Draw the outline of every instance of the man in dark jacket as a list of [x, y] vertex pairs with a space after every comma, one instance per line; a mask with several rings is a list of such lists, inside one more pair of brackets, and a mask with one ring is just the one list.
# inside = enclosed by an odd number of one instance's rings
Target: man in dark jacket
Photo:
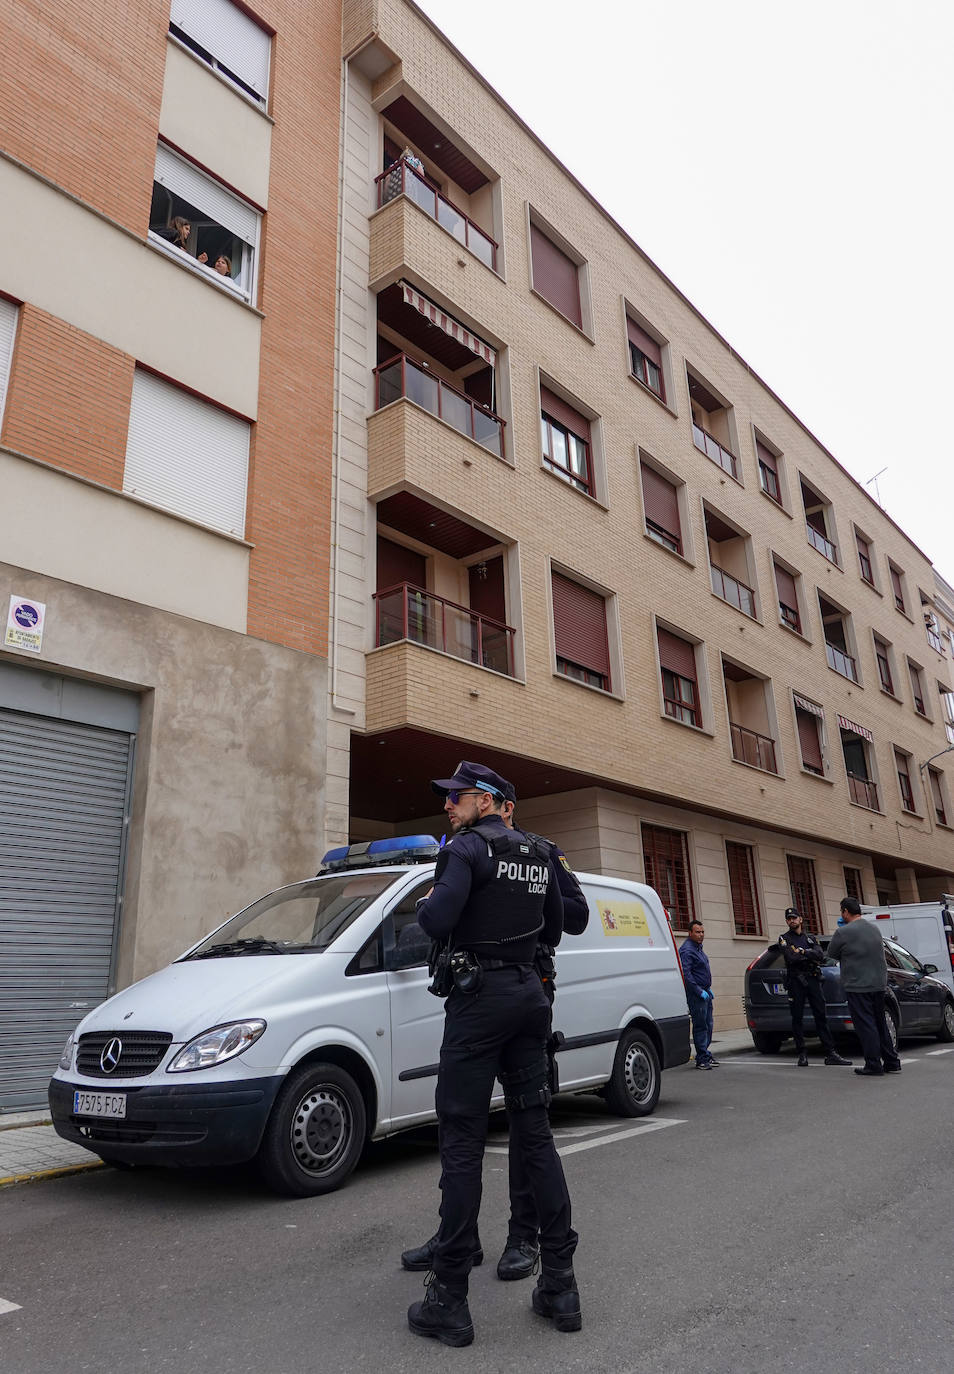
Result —
[[708, 958], [702, 949], [705, 932], [702, 922], [693, 919], [689, 926], [688, 938], [680, 947], [678, 952], [686, 990], [688, 1006], [691, 1018], [693, 1039], [696, 1052], [696, 1069], [711, 1069], [718, 1066], [710, 1051], [713, 1029], [713, 1007], [711, 970]]
[[[518, 1280], [532, 1275], [539, 1259], [539, 1224], [532, 1189], [517, 1142], [517, 1132], [511, 1132], [509, 1154], [509, 1187], [511, 1211], [506, 1243], [497, 1265], [497, 1277], [505, 1281]], [[524, 830], [528, 840], [541, 842], [546, 848], [556, 874], [563, 903], [563, 930], [571, 935], [583, 934], [587, 926], [588, 912], [586, 897], [561, 848], [545, 837]], [[437, 1233], [422, 1245], [405, 1250], [401, 1257], [402, 1267], [414, 1271], [426, 1271], [432, 1268], [438, 1238]], [[552, 1009], [555, 990], [554, 947], [540, 942], [534, 962]], [[514, 828], [515, 788], [505, 779], [503, 790], [505, 801], [500, 813], [505, 825]], [[483, 1253], [478, 1236], [475, 1245], [475, 1264], [482, 1262]]]
[[816, 938], [804, 929], [803, 916], [794, 908], [788, 908], [785, 913], [788, 929], [779, 939], [778, 943], [785, 960], [789, 1006], [799, 1067], [808, 1067], [808, 1061], [803, 1030], [804, 1005], [807, 999], [811, 1007], [817, 1033], [826, 1051], [824, 1064], [850, 1066], [850, 1062], [836, 1052], [832, 1035], [828, 1026], [822, 981], [820, 972], [825, 956]]

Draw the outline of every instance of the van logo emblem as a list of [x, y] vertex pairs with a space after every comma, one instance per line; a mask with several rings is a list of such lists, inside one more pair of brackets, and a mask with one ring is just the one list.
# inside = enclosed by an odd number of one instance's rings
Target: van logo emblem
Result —
[[122, 1042], [118, 1037], [114, 1037], [104, 1046], [100, 1058], [100, 1066], [103, 1072], [107, 1074], [114, 1072], [119, 1063], [122, 1051]]

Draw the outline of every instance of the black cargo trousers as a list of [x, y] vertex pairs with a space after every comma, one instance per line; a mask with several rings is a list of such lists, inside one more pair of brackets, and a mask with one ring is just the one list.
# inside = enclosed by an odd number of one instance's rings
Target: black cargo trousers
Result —
[[499, 1077], [504, 1089], [512, 1136], [528, 1178], [539, 1220], [542, 1267], [546, 1273], [563, 1273], [571, 1269], [578, 1237], [571, 1225], [571, 1203], [549, 1125], [546, 1051], [550, 1007], [539, 976], [528, 963], [485, 971], [479, 993], [469, 997], [454, 988], [447, 1000], [436, 1095], [441, 1163], [441, 1221], [434, 1263], [435, 1275], [449, 1289], [465, 1295], [477, 1237], [477, 1225], [482, 1189], [482, 1165], [494, 1079]]
[[[538, 1244], [539, 1224], [533, 1192], [519, 1145], [519, 1135], [511, 1127], [509, 1141], [509, 1189], [511, 1212], [508, 1230], [508, 1241], [523, 1241], [533, 1245]], [[549, 1008], [547, 1027], [547, 1039], [552, 1033], [552, 1012], [555, 990], [554, 979], [550, 978], [542, 983]]]
[[788, 997], [796, 1049], [801, 1053], [805, 1047], [803, 1028], [804, 1005], [807, 999], [811, 1007], [817, 1034], [828, 1055], [834, 1053], [834, 1041], [827, 1022], [824, 993], [821, 978], [788, 971]]

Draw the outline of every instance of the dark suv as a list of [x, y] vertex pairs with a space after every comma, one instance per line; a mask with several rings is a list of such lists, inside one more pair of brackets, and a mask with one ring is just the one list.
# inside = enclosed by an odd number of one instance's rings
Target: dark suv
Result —
[[[935, 964], [924, 965], [909, 951], [892, 939], [884, 938], [888, 976], [886, 1006], [889, 1031], [895, 1044], [900, 1037], [911, 1035], [931, 1035], [942, 1041], [954, 1042], [954, 997], [945, 983], [929, 975], [938, 972]], [[746, 969], [743, 1003], [747, 1024], [757, 1050], [765, 1054], [778, 1053], [784, 1041], [792, 1036], [784, 959], [778, 944], [772, 944]], [[853, 1031], [837, 963], [826, 958], [821, 973], [828, 1022], [835, 1039], [847, 1038]], [[815, 1027], [811, 1009], [806, 1005], [804, 1016], [805, 1035], [815, 1035]], [[829, 937], [820, 937], [821, 947], [827, 950]]]

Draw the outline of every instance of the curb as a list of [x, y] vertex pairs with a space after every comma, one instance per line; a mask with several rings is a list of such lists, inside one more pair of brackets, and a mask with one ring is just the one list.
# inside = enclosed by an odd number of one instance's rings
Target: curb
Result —
[[75, 1164], [60, 1166], [44, 1170], [37, 1170], [0, 1177], [0, 1188], [16, 1184], [25, 1183], [51, 1178], [69, 1175], [106, 1167], [101, 1160], [96, 1160], [88, 1162], [80, 1162]]

